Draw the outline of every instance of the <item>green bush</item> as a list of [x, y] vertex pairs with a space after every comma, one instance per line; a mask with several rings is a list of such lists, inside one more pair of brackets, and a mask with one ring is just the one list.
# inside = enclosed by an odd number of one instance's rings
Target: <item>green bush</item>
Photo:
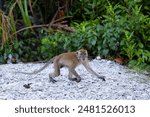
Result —
[[128, 58], [129, 60], [130, 61], [135, 60], [137, 65], [140, 64], [138, 65], [145, 63], [150, 63], [150, 18], [142, 13], [141, 10], [141, 6], [134, 4], [134, 6], [132, 6], [132, 9], [118, 5], [113, 6], [109, 3], [110, 4], [106, 7], [107, 11], [105, 16], [104, 14], [104, 18], [105, 18], [102, 23], [103, 23], [104, 28], [102, 36], [103, 43], [101, 43], [101, 50], [103, 51], [105, 50], [106, 51], [105, 55], [111, 55], [118, 52], [123, 56]]
[[5, 44], [3, 48], [1, 48], [0, 53], [1, 57], [0, 55], [0, 63], [6, 63], [9, 55], [11, 55], [16, 59], [18, 59], [24, 62], [34, 61], [41, 60], [41, 53], [40, 53], [38, 45], [40, 45], [40, 41], [35, 39], [29, 38], [30, 39], [23, 40], [17, 41], [19, 40], [14, 40], [10, 42], [8, 42]]
[[76, 50], [79, 48], [85, 48], [89, 50], [92, 55], [100, 55], [105, 57], [110, 56], [116, 56], [118, 53], [125, 58], [127, 58], [129, 62], [133, 60], [135, 60], [137, 65], [139, 64], [139, 65], [143, 63], [149, 63], [150, 61], [150, 30], [149, 32], [150, 24], [150, 18], [142, 14], [141, 10], [141, 6], [139, 6], [135, 4], [132, 9], [127, 8], [129, 7], [124, 7], [118, 4], [114, 6], [109, 3], [106, 7], [106, 14], [102, 17], [104, 17], [104, 20], [99, 19], [88, 21], [83, 22], [79, 24], [77, 23], [73, 23], [73, 25], [76, 29], [76, 32], [69, 34], [59, 33], [59, 32], [54, 35], [50, 35], [50, 40], [55, 42], [56, 43], [62, 43], [62, 50], [70, 50], [68, 51]]
[[2, 49], [2, 46], [0, 49], [0, 63], [7, 63], [7, 59], [9, 58], [7, 58], [9, 54], [13, 53], [12, 52], [10, 48], [8, 41], [6, 44], [5, 42], [5, 44]]
[[[147, 10], [145, 9], [143, 15], [143, 6], [140, 6], [141, 2], [133, 0], [129, 1], [118, 1], [116, 0], [110, 3], [108, 0], [90, 0], [92, 1], [84, 0], [77, 0], [72, 8], [74, 9], [71, 12], [75, 19], [82, 17], [80, 21], [82, 23], [77, 23], [77, 21], [72, 22], [72, 26], [74, 27], [76, 31], [72, 33], [63, 32], [59, 31], [55, 31], [50, 30], [44, 31], [44, 29], [39, 29], [36, 33], [29, 30], [19, 34], [22, 40], [17, 41], [15, 40], [5, 44], [4, 48], [0, 52], [1, 56], [0, 61], [6, 62], [6, 58], [9, 54], [13, 54], [14, 56], [18, 57], [23, 61], [28, 61], [46, 59], [50, 58], [63, 52], [70, 51], [74, 51], [80, 48], [86, 48], [92, 56], [100, 55], [104, 57], [109, 57], [107, 56], [116, 57], [119, 53], [119, 55], [128, 60], [129, 67], [138, 65], [142, 68], [149, 64], [150, 62], [150, 18], [145, 15]], [[34, 35], [39, 35], [35, 36], [42, 39], [36, 39]], [[121, 4], [115, 4], [119, 2]]]
[[65, 36], [62, 32], [58, 32], [56, 33], [55, 33], [41, 39], [41, 45], [39, 51], [40, 49], [40, 53], [43, 59], [51, 58], [52, 57], [61, 53], [65, 51], [63, 47], [64, 43], [63, 40], [64, 42], [64, 36]]
[[80, 22], [84, 20], [85, 21], [89, 20], [93, 20], [100, 16], [102, 16], [105, 12], [105, 4], [107, 4], [107, 0], [76, 0], [73, 5], [72, 5], [70, 14], [75, 17], [74, 18], [74, 19], [79, 21]]
[[[74, 28], [75, 26], [76, 31], [72, 33], [57, 32], [48, 36], [48, 37], [43, 38], [42, 41], [41, 51], [45, 57], [56, 55], [56, 54], [61, 53], [65, 51], [74, 51], [80, 48], [85, 48], [89, 50], [90, 50], [91, 54], [94, 55], [98, 54], [98, 38], [100, 34], [99, 32], [101, 29], [102, 28], [99, 23], [99, 19], [97, 19], [97, 20], [85, 22], [79, 23], [81, 24], [75, 23], [73, 23]], [[49, 51], [49, 55], [48, 53]]]
[[14, 41], [13, 45], [12, 46], [12, 53], [15, 57], [20, 59], [21, 61], [25, 62], [32, 61], [36, 61], [41, 59], [41, 57], [38, 50], [40, 48], [37, 46], [40, 46], [40, 41], [36, 39], [30, 38], [27, 39], [18, 41]]

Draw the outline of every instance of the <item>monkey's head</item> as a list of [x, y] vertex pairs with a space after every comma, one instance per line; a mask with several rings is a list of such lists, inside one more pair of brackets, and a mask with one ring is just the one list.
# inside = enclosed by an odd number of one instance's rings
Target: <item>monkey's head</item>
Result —
[[83, 49], [79, 49], [81, 50], [76, 51], [76, 55], [78, 59], [82, 62], [87, 61], [88, 57], [88, 55], [87, 50]]

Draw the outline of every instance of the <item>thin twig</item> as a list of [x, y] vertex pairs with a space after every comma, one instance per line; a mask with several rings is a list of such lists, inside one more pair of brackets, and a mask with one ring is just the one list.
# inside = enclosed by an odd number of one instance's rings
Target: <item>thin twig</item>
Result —
[[59, 11], [62, 7], [59, 7], [54, 16], [49, 24], [50, 27], [54, 22], [54, 21], [56, 18]]
[[[70, 32], [74, 32], [74, 29], [70, 27], [69, 27], [66, 25], [56, 24], [52, 24], [51, 27], [52, 27], [65, 30]], [[44, 24], [42, 25], [36, 25], [28, 27], [23, 28], [19, 30], [12, 34], [12, 36], [18, 33], [28, 29], [36, 28], [45, 27], [49, 27], [49, 24]]]
[[12, 34], [12, 36], [27, 29], [37, 28], [44, 27], [48, 27], [48, 24], [44, 24], [46, 25], [36, 25], [28, 27], [23, 28], [19, 30]]
[[72, 18], [74, 16], [65, 16], [67, 17], [63, 17], [58, 19], [53, 22], [54, 23], [56, 23], [64, 19], [68, 18]]

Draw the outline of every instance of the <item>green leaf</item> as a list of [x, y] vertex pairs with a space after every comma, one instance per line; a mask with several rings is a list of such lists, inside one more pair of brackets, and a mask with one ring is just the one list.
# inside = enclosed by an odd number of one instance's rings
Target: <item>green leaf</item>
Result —
[[108, 49], [104, 49], [102, 52], [105, 57], [109, 52], [109, 50]]
[[140, 48], [143, 48], [144, 47], [142, 43], [140, 41], [138, 44]]

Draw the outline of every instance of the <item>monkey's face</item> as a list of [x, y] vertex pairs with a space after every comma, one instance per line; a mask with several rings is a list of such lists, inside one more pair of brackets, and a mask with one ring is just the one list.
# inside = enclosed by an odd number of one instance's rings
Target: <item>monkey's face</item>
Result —
[[87, 50], [81, 49], [77, 51], [76, 54], [78, 59], [82, 62], [86, 61], [88, 59], [88, 55]]

